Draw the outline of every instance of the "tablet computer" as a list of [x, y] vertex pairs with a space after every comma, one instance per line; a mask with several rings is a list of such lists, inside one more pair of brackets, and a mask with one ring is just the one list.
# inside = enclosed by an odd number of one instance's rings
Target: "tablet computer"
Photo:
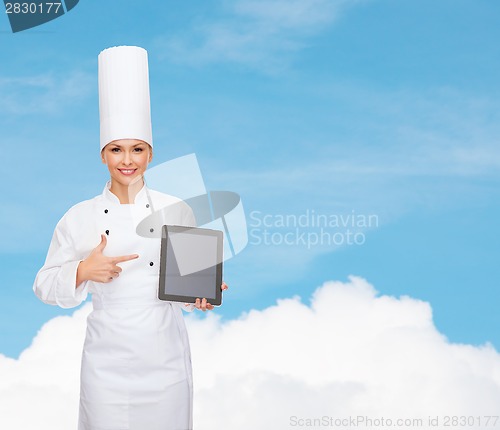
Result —
[[222, 302], [222, 290], [221, 292], [223, 257], [223, 231], [191, 227], [164, 225], [162, 229], [160, 265], [160, 273], [158, 295], [159, 300], [174, 301], [186, 303], [194, 303], [197, 298], [206, 298], [209, 303], [215, 306], [220, 306]]

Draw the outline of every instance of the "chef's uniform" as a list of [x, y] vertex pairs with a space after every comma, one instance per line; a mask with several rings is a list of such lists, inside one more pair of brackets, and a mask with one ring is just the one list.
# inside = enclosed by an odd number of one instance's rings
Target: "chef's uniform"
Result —
[[[181, 309], [192, 310], [193, 305], [161, 301], [157, 297], [160, 260], [160, 239], [143, 237], [136, 233], [136, 224], [156, 210], [162, 209], [165, 224], [195, 226], [195, 220], [191, 208], [179, 199], [142, 187], [132, 204], [122, 204], [110, 190], [109, 182], [101, 195], [73, 206], [57, 224], [44, 265], [37, 275], [33, 289], [42, 302], [67, 308], [78, 306], [91, 292], [93, 308], [87, 319], [87, 329], [82, 358], [80, 396], [79, 430], [184, 430], [192, 428], [192, 376], [189, 343]], [[144, 83], [144, 70], [147, 78], [147, 57], [141, 47], [120, 47], [102, 51], [99, 60], [99, 82], [101, 121], [101, 150], [108, 142], [121, 138], [136, 138], [152, 144], [149, 116], [149, 82]], [[107, 244], [102, 253], [107, 256], [140, 255], [137, 259], [119, 263], [123, 270], [118, 277], [108, 283], [86, 281], [76, 287], [77, 267], [101, 241], [101, 234], [106, 234]], [[126, 101], [122, 92], [126, 86], [135, 99]], [[133, 85], [140, 80], [139, 90], [135, 91]], [[119, 128], [125, 117], [127, 124]], [[147, 89], [147, 101], [144, 93]]]
[[[150, 204], [156, 209], [168, 206], [166, 223], [193, 226], [195, 222], [191, 209], [174, 197], [143, 188], [136, 197], [134, 204], [122, 205], [109, 189], [108, 183], [101, 195], [73, 206], [59, 222], [55, 230], [46, 261], [36, 278], [34, 288], [37, 295], [43, 302], [67, 308], [77, 306], [85, 299], [88, 293], [92, 293], [93, 312], [88, 316], [86, 337], [82, 358], [79, 430], [162, 430], [191, 428], [192, 378], [188, 338], [182, 315], [183, 304], [157, 300], [159, 269], [160, 243], [159, 238], [146, 238], [135, 234], [136, 220], [150, 215]], [[123, 270], [118, 278], [104, 284], [87, 280], [75, 289], [78, 264], [99, 244], [101, 233], [107, 234], [107, 244], [103, 252], [107, 256], [138, 254], [139, 258], [119, 264]]]

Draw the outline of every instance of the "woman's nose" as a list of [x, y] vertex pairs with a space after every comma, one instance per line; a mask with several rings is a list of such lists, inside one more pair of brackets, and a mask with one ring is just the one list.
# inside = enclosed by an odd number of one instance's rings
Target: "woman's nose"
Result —
[[124, 153], [123, 163], [126, 165], [127, 165], [131, 164], [132, 160], [131, 159], [131, 155], [127, 152]]

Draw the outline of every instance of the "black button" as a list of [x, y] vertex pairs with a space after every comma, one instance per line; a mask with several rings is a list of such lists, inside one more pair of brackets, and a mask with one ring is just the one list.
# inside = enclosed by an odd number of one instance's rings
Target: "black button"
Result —
[[150, 231], [151, 233], [155, 231], [154, 230], [153, 228], [150, 228]]
[[152, 262], [149, 263], [151, 267], [152, 266], [155, 264]]
[[150, 205], [148, 204], [146, 204], [146, 208], [149, 208]]
[[109, 230], [107, 230], [105, 231], [106, 235], [109, 235]]
[[106, 209], [105, 208], [104, 213], [108, 213], [108, 209]]

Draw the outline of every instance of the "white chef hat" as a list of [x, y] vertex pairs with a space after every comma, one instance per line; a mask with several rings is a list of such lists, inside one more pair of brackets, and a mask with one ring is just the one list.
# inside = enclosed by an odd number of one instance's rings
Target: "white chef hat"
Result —
[[99, 104], [100, 118], [100, 146], [101, 150], [109, 143], [118, 139], [139, 139], [153, 146], [150, 107], [150, 101], [147, 50], [134, 46], [119, 46], [103, 50], [98, 57]]

